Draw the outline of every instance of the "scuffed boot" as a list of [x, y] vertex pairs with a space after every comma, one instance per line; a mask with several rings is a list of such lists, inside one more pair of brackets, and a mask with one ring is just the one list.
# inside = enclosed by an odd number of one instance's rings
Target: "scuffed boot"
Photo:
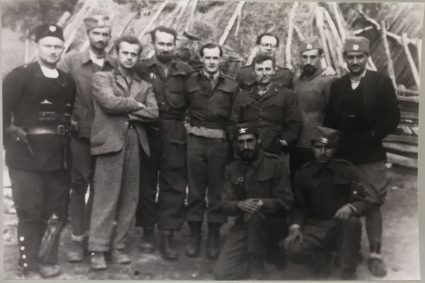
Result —
[[249, 263], [250, 263], [249, 267], [250, 271], [250, 279], [255, 280], [263, 280], [265, 277], [264, 261], [265, 261], [263, 256], [251, 254], [250, 256], [249, 254]]
[[189, 243], [186, 250], [185, 255], [188, 257], [197, 257], [200, 253], [201, 248], [202, 230], [202, 222], [194, 221], [189, 221], [188, 224], [189, 224], [190, 232], [191, 234]]
[[207, 258], [213, 260], [217, 259], [217, 258], [219, 254], [219, 240], [220, 228], [221, 224], [219, 223], [208, 223], [208, 229], [207, 250]]
[[127, 254], [123, 251], [119, 249], [113, 249], [111, 252], [111, 261], [112, 263], [121, 264], [130, 264], [131, 262], [131, 261]]
[[39, 271], [40, 275], [44, 278], [48, 278], [55, 277], [61, 274], [61, 270], [58, 264], [42, 264], [40, 265], [39, 266]]
[[178, 259], [178, 255], [177, 251], [173, 248], [172, 244], [172, 240], [174, 231], [172, 230], [163, 230], [165, 231], [161, 231], [160, 238], [160, 249], [162, 257], [167, 260], [176, 260]]
[[148, 226], [150, 227], [144, 227], [143, 230], [143, 235], [141, 247], [141, 251], [145, 253], [153, 253], [154, 251], [154, 227], [152, 226]]
[[375, 253], [371, 253], [368, 259], [368, 267], [369, 271], [373, 276], [378, 277], [385, 277], [387, 274], [387, 270], [382, 258], [380, 254]]
[[107, 268], [107, 267], [104, 254], [103, 252], [93, 252], [91, 253], [90, 262], [90, 268], [94, 270], [106, 270]]
[[67, 255], [68, 259], [68, 261], [73, 262], [80, 262], [84, 260], [84, 240], [78, 241], [76, 241], [72, 240], [71, 242], [70, 249]]

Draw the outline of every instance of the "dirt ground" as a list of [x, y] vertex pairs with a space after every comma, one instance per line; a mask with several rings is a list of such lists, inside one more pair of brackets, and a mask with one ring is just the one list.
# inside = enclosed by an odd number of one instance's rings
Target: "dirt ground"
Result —
[[[388, 274], [383, 280], [418, 280], [420, 276], [419, 270], [417, 192], [417, 171], [398, 167], [394, 167], [389, 170], [391, 183], [386, 203], [383, 208], [384, 222], [384, 240], [382, 252], [388, 267]], [[133, 263], [126, 266], [110, 265], [108, 271], [94, 272], [89, 269], [88, 260], [77, 264], [72, 264], [66, 261], [66, 252], [69, 247], [70, 239], [70, 230], [68, 225], [62, 235], [60, 254], [60, 262], [63, 273], [56, 279], [71, 279], [76, 280], [99, 279], [134, 280], [212, 280], [210, 270], [214, 262], [206, 259], [204, 252], [197, 259], [190, 259], [184, 256], [184, 248], [189, 236], [189, 232], [186, 226], [180, 232], [176, 242], [181, 254], [178, 262], [168, 262], [162, 259], [158, 251], [153, 254], [144, 254], [139, 251], [139, 239], [142, 232], [137, 229], [133, 229], [128, 240], [128, 250]], [[21, 279], [16, 272], [16, 265], [18, 258], [18, 253], [16, 237], [16, 217], [11, 199], [10, 189], [5, 188], [4, 193], [4, 218], [3, 232], [4, 254], [4, 279]], [[314, 279], [314, 275], [304, 266], [288, 262], [286, 269], [281, 272], [271, 265], [266, 265], [267, 280], [305, 280]], [[358, 268], [358, 280], [377, 280], [369, 274], [364, 259]], [[363, 232], [362, 250], [364, 255], [367, 255], [367, 241]], [[339, 275], [335, 266], [330, 276], [329, 280], [337, 280]], [[222, 228], [222, 240], [225, 239], [229, 224]]]

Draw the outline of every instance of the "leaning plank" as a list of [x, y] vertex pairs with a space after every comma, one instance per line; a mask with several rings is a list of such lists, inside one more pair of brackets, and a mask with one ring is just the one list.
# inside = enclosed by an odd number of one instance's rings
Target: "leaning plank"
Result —
[[397, 151], [399, 152], [403, 152], [407, 153], [416, 154], [418, 153], [418, 147], [413, 145], [409, 145], [391, 142], [383, 142], [383, 144], [384, 148]]
[[346, 34], [343, 22], [345, 21], [343, 19], [338, 8], [337, 3], [334, 2], [330, 3], [330, 4], [334, 12], [337, 24], [342, 41], [344, 41], [346, 38]]
[[219, 40], [219, 45], [223, 45], [227, 39], [228, 36], [237, 18], [238, 14], [240, 14], [241, 11], [245, 3], [245, 1], [240, 1], [242, 2], [239, 2], [235, 10], [226, 27], [223, 34], [222, 35]]
[[413, 168], [417, 168], [418, 166], [418, 160], [413, 158], [403, 156], [392, 153], [387, 152], [387, 159], [389, 163], [391, 163], [406, 167]]
[[288, 30], [287, 40], [285, 48], [285, 59], [287, 68], [292, 69], [291, 58], [291, 50], [293, 35], [293, 27], [294, 17], [295, 11], [298, 6], [298, 2], [294, 2], [289, 13], [289, 20], [288, 18], [289, 23]]
[[322, 7], [318, 7], [316, 10], [316, 24], [318, 28], [320, 37], [321, 39], [322, 45], [324, 52], [326, 63], [327, 66], [331, 66], [331, 61], [329, 52], [328, 47], [326, 43], [326, 38], [325, 33], [323, 27], [324, 22], [323, 21], [323, 9]]
[[[400, 93], [412, 95], [419, 96], [420, 94], [421, 93], [417, 90], [413, 90], [399, 87], [396, 89], [398, 93]], [[419, 102], [419, 98], [417, 97], [411, 97], [417, 99], [418, 99]]]
[[194, 0], [190, 2], [193, 2], [189, 15], [188, 20], [186, 23], [185, 27], [184, 27], [183, 31], [188, 32], [188, 30], [191, 26], [197, 7], [198, 3], [198, 0]]
[[388, 73], [392, 81], [394, 88], [396, 88], [397, 87], [396, 78], [394, 70], [394, 67], [389, 46], [389, 42], [388, 42], [386, 26], [385, 21], [382, 21], [381, 24], [382, 29], [381, 36], [383, 41], [386, 57], [387, 55], [387, 67]]
[[138, 39], [141, 40], [142, 40], [143, 36], [145, 35], [147, 31], [149, 31], [154, 22], [156, 21], [163, 10], [167, 5], [170, 1], [171, 0], [167, 0], [163, 2], [152, 18], [146, 26], [139, 35]]
[[389, 142], [397, 142], [411, 144], [418, 145], [418, 137], [416, 136], [397, 135], [392, 134], [384, 138], [384, 141]]
[[415, 81], [416, 85], [418, 88], [419, 89], [420, 84], [420, 80], [418, 71], [415, 64], [412, 56], [408, 46], [407, 38], [407, 34], [405, 33], [403, 33], [402, 38], [402, 43], [406, 56], [408, 60], [409, 65]]

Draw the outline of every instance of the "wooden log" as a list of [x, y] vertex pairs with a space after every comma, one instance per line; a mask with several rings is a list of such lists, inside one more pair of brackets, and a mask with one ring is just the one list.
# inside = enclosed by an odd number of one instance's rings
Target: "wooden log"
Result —
[[317, 7], [316, 12], [316, 23], [322, 43], [324, 53], [325, 57], [326, 64], [327, 66], [331, 66], [332, 65], [331, 62], [330, 55], [328, 47], [326, 43], [326, 38], [323, 26], [324, 25], [323, 18], [323, 8], [321, 7]]
[[[338, 49], [334, 48], [329, 48], [329, 51], [332, 64], [329, 66], [339, 66], [340, 64], [339, 58], [337, 53], [340, 53]], [[328, 46], [334, 46], [335, 44], [333, 37], [330, 30], [326, 28], [324, 28], [325, 35], [326, 41]], [[336, 68], [336, 70], [339, 77], [342, 74], [339, 68]]]
[[185, 1], [180, 1], [177, 3], [183, 3], [180, 8], [180, 11], [176, 16], [174, 27], [178, 30], [179, 30], [178, 26], [179, 27], [183, 21], [185, 17], [184, 17], [186, 13], [185, 13], [187, 9], [189, 2], [189, 0], [183, 0]]
[[[336, 48], [329, 48], [331, 54], [334, 59], [333, 61], [335, 65], [334, 65], [338, 76], [342, 76], [344, 61], [342, 54], [343, 43], [341, 39], [335, 24], [327, 11], [324, 8], [324, 12], [325, 18], [328, 24], [333, 37], [335, 40], [336, 44]], [[328, 46], [334, 46], [334, 45], [330, 40], [331, 36], [327, 32]]]
[[396, 78], [395, 74], [394, 69], [393, 61], [392, 61], [390, 49], [387, 36], [387, 33], [385, 21], [384, 20], [381, 22], [382, 30], [381, 35], [383, 42], [384, 47], [386, 56], [387, 56], [387, 70], [392, 82], [395, 89], [397, 87]]
[[369, 30], [374, 29], [374, 27], [372, 26], [367, 26], [367, 27], [353, 31], [352, 33], [355, 35], [357, 35]]
[[29, 38], [30, 33], [29, 30], [26, 34], [25, 44], [24, 57], [24, 64], [27, 64], [29, 61], [29, 43], [30, 39]]
[[402, 43], [406, 56], [408, 60], [409, 65], [415, 81], [415, 83], [418, 89], [419, 89], [420, 85], [420, 79], [419, 74], [410, 51], [408, 45], [407, 38], [407, 34], [405, 33], [403, 33], [402, 38]]
[[403, 153], [403, 152], [411, 154], [418, 154], [418, 147], [413, 145], [409, 145], [391, 142], [383, 142], [383, 144], [384, 148]]
[[185, 26], [183, 30], [184, 31], [188, 32], [188, 31], [190, 28], [196, 11], [198, 3], [198, 0], [194, 0], [192, 5], [191, 8], [188, 18], [188, 21], [187, 21]]
[[245, 1], [240, 1], [235, 9], [235, 10], [228, 23], [222, 35], [219, 40], [219, 45], [223, 45], [227, 39], [228, 36], [236, 20], [238, 13], [239, 15], [242, 9], [245, 4]]
[[242, 20], [242, 8], [240, 12], [237, 16], [237, 18], [236, 25], [234, 35], [234, 39], [237, 39], [239, 34], [241, 24]]
[[418, 90], [414, 90], [408, 89], [397, 87], [397, 89], [396, 89], [398, 93], [402, 93], [412, 95], [419, 96], [420, 94], [420, 92]]
[[346, 37], [346, 32], [345, 30], [343, 17], [342, 17], [338, 8], [337, 3], [333, 2], [330, 3], [330, 4], [335, 16], [338, 28], [341, 38], [342, 41], [345, 41]]
[[417, 136], [413, 136], [399, 135], [392, 134], [387, 136], [383, 139], [383, 141], [390, 142], [404, 143], [409, 144], [418, 145], [418, 138]]
[[259, 47], [256, 45], [251, 51], [249, 56], [248, 57], [246, 64], [247, 66], [250, 65], [251, 65], [253, 58], [257, 55]]
[[300, 41], [304, 41], [305, 38], [297, 25], [294, 23], [293, 28], [296, 33], [298, 36], [300, 40]]
[[411, 127], [411, 130], [417, 135], [415, 136], [419, 136], [419, 127], [418, 127], [414, 126], [416, 127]]
[[421, 52], [422, 48], [422, 39], [419, 39], [417, 45], [417, 52], [419, 67], [420, 70], [421, 68], [421, 54], [422, 50]]
[[167, 5], [170, 1], [171, 0], [165, 0], [160, 6], [152, 18], [139, 35], [138, 38], [141, 41], [143, 37], [146, 34], [147, 30], [148, 32], [155, 21], [156, 21], [163, 10]]
[[57, 25], [61, 27], [64, 27], [65, 24], [68, 19], [70, 18], [71, 14], [71, 13], [67, 11], [65, 12], [64, 12], [57, 22]]
[[414, 168], [418, 168], [418, 161], [417, 159], [403, 156], [392, 153], [387, 152], [387, 159], [389, 163], [391, 163], [399, 165], [405, 167]]
[[289, 17], [288, 21], [289, 21], [288, 31], [286, 44], [285, 49], [285, 57], [286, 67], [290, 69], [292, 69], [291, 49], [292, 44], [293, 32], [293, 24], [295, 11], [298, 6], [298, 2], [294, 2], [289, 13]]

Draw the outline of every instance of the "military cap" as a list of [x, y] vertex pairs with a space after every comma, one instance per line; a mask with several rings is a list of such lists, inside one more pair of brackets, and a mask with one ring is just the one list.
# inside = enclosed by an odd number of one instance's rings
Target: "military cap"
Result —
[[93, 15], [84, 19], [84, 23], [86, 28], [86, 31], [89, 31], [95, 28], [111, 27], [111, 24], [108, 16], [104, 15]]
[[242, 135], [248, 134], [252, 134], [258, 137], [258, 129], [256, 125], [251, 123], [249, 123], [244, 124], [239, 124], [235, 127], [234, 132], [233, 134], [235, 139], [238, 137]]
[[38, 42], [41, 38], [48, 37], [56, 37], [62, 40], [63, 41], [64, 40], [62, 28], [55, 24], [51, 23], [47, 24], [43, 24], [39, 26], [37, 26], [33, 31], [34, 36], [35, 34], [35, 42]]
[[339, 141], [340, 136], [340, 132], [336, 130], [329, 128], [320, 126], [316, 126], [311, 142], [313, 145], [317, 142], [327, 145], [332, 146], [337, 146]]
[[367, 38], [363, 37], [350, 37], [345, 40], [343, 48], [343, 52], [356, 52], [369, 53], [369, 41]]
[[318, 49], [320, 53], [321, 52], [323, 51], [323, 48], [321, 43], [318, 37], [311, 37], [307, 38], [301, 43], [300, 48], [300, 53], [311, 50]]

